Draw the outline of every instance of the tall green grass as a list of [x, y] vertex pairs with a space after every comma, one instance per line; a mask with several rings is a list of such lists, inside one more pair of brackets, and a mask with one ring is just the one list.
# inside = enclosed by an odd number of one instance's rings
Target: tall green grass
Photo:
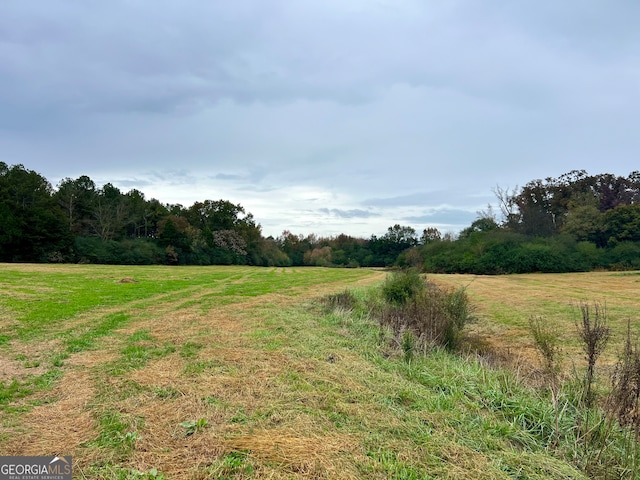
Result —
[[[369, 337], [368, 345], [373, 345], [374, 336], [379, 342], [378, 348], [385, 353], [384, 358], [377, 358], [377, 363], [387, 371], [401, 375], [407, 383], [395, 385], [397, 392], [391, 405], [401, 406], [421, 415], [434, 416], [439, 422], [429, 422], [430, 430], [450, 430], [455, 437], [455, 443], [491, 458], [490, 465], [500, 465], [502, 470], [519, 478], [576, 478], [619, 479], [636, 478], [640, 454], [638, 429], [633, 412], [639, 403], [633, 393], [640, 382], [633, 380], [640, 370], [640, 354], [629, 339], [623, 357], [616, 371], [613, 396], [594, 398], [593, 385], [595, 358], [585, 380], [576, 374], [572, 377], [560, 377], [557, 363], [558, 339], [539, 316], [532, 319], [532, 335], [541, 350], [548, 382], [540, 387], [534, 386], [523, 380], [516, 372], [492, 366], [481, 357], [448, 351], [432, 346], [407, 359], [408, 348], [405, 342], [394, 340], [394, 331], [385, 333], [385, 323], [379, 324], [370, 313], [380, 311], [380, 302], [388, 302], [397, 308], [399, 298], [402, 305], [411, 305], [412, 299], [423, 294], [423, 282], [396, 276], [381, 286], [381, 295], [372, 292], [356, 295], [345, 292], [327, 298], [325, 302], [332, 315], [342, 317], [342, 322], [360, 335]], [[586, 318], [576, 333], [584, 341], [586, 355], [593, 359], [596, 339], [598, 354], [603, 350], [602, 340], [606, 325], [602, 309], [593, 309], [592, 315], [598, 314], [598, 320]], [[408, 317], [395, 319], [400, 325], [404, 320], [409, 327], [415, 320], [415, 309], [400, 309], [396, 314]], [[525, 470], [513, 455], [517, 450], [519, 458], [535, 458], [537, 463]], [[356, 324], [369, 321], [372, 333]], [[398, 295], [399, 285], [412, 294]], [[589, 317], [589, 309], [582, 305], [583, 317]], [[501, 478], [495, 471], [488, 478]]]
[[[363, 469], [363, 473], [391, 478], [500, 478], [543, 479], [554, 478], [581, 479], [587, 477], [562, 449], [553, 447], [556, 426], [553, 406], [546, 391], [529, 387], [515, 372], [491, 367], [483, 358], [453, 352], [436, 345], [413, 356], [411, 362], [406, 361], [406, 351], [394, 339], [393, 332], [377, 320], [376, 313], [385, 301], [384, 285], [382, 292], [373, 290], [346, 292], [328, 297], [324, 302], [327, 313], [322, 323], [334, 331], [349, 331], [341, 338], [345, 345], [355, 349], [376, 367], [368, 372], [372, 398], [360, 400], [366, 403], [371, 402], [368, 419], [354, 418], [344, 413], [339, 419], [339, 426], [350, 431], [366, 430], [375, 431], [376, 448], [370, 447], [372, 462]], [[568, 414], [562, 421], [563, 428], [570, 433], [573, 423]], [[460, 474], [456, 474], [455, 462], [461, 462]]]

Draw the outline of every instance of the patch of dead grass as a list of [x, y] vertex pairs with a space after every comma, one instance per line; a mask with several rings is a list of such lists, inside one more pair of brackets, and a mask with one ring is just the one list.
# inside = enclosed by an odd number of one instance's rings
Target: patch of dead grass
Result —
[[236, 436], [226, 439], [222, 442], [226, 449], [234, 451], [248, 452], [252, 456], [268, 463], [274, 463], [285, 467], [292, 472], [313, 478], [336, 478], [345, 479], [358, 478], [358, 473], [354, 467], [354, 462], [358, 460], [364, 461], [365, 456], [362, 450], [360, 438], [351, 435], [331, 433], [331, 436], [321, 432], [316, 433], [303, 430], [288, 428], [256, 431], [250, 434]]
[[38, 406], [24, 415], [21, 427], [16, 427], [13, 438], [9, 443], [5, 444], [3, 448], [8, 455], [76, 455], [80, 444], [93, 438], [96, 434], [96, 423], [87, 407], [93, 399], [95, 391], [91, 374], [89, 370], [73, 370], [66, 373], [47, 396], [57, 399], [51, 403]]
[[138, 281], [131, 277], [124, 277], [118, 281], [118, 283], [125, 284], [131, 284], [138, 283]]
[[469, 448], [455, 443], [448, 443], [442, 450], [441, 455], [443, 462], [447, 467], [446, 472], [446, 478], [464, 480], [470, 479], [479, 480], [494, 480], [496, 472], [494, 468], [489, 468], [490, 459], [485, 455]]
[[[139, 470], [146, 470], [156, 468], [164, 473], [170, 478], [184, 478], [184, 474], [197, 470], [201, 465], [209, 465], [225, 451], [219, 436], [228, 421], [226, 412], [207, 407], [197, 394], [192, 393], [170, 400], [150, 397], [131, 397], [119, 405], [119, 411], [144, 418], [144, 425], [138, 430], [139, 438], [136, 442], [134, 453], [127, 463]], [[200, 419], [207, 419], [207, 427], [191, 435], [186, 435], [186, 430], [180, 426], [180, 422], [196, 421]]]
[[120, 355], [117, 351], [116, 346], [112, 340], [109, 340], [109, 347], [101, 349], [88, 350], [73, 354], [65, 361], [65, 365], [72, 367], [78, 367], [95, 368], [114, 361]]
[[31, 367], [27, 367], [24, 360], [21, 361], [8, 358], [6, 354], [0, 354], [0, 382], [10, 383], [14, 380], [22, 380], [31, 375], [40, 375], [46, 371], [45, 367], [42, 365]]

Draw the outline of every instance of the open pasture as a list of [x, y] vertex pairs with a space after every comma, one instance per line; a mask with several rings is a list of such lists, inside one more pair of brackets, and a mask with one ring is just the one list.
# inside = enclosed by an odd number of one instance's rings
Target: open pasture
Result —
[[580, 304], [590, 304], [592, 315], [594, 301], [605, 307], [611, 334], [609, 345], [602, 358], [602, 364], [611, 366], [616, 360], [626, 337], [627, 325], [629, 320], [632, 334], [640, 337], [640, 272], [585, 272], [564, 274], [533, 274], [490, 276], [428, 274], [430, 280], [456, 287], [465, 287], [476, 309], [477, 324], [469, 326], [469, 331], [478, 334], [481, 343], [496, 352], [511, 358], [536, 363], [537, 357], [529, 329], [529, 320], [531, 316], [543, 317], [550, 327], [556, 330], [561, 340], [563, 365], [566, 370], [582, 364], [583, 356], [582, 347], [576, 335], [576, 323], [581, 320]]
[[[409, 365], [393, 354], [367, 315], [326, 314], [317, 298], [349, 289], [363, 295], [386, 277], [383, 271], [360, 269], [213, 267], [159, 267], [0, 265], [0, 452], [5, 455], [74, 455], [75, 478], [135, 479], [279, 478], [452, 478], [585, 478], [578, 470], [539, 446], [536, 430], [506, 415], [504, 397], [514, 395], [513, 408], [549, 415], [530, 393], [506, 382], [504, 374], [485, 371], [482, 365], [440, 352]], [[627, 315], [634, 315], [639, 304], [634, 294], [640, 275], [594, 274], [493, 277], [429, 276], [441, 283], [465, 285], [478, 309], [474, 333], [499, 348], [530, 348], [526, 330], [528, 314], [543, 315], [573, 329], [573, 302], [582, 299], [607, 301], [617, 334], [623, 331]]]

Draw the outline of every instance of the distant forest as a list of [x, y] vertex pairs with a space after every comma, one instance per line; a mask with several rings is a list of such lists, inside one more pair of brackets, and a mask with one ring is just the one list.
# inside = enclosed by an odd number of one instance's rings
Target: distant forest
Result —
[[260, 224], [240, 205], [224, 200], [205, 200], [186, 207], [146, 198], [140, 190], [122, 191], [110, 183], [99, 187], [87, 176], [63, 179], [55, 188], [43, 176], [20, 165], [10, 166], [0, 161], [0, 262], [208, 265], [231, 264], [266, 266], [310, 265], [332, 267], [414, 267], [426, 272], [487, 274], [586, 271], [597, 269], [640, 269], [640, 172], [636, 171], [625, 177], [608, 174], [589, 175], [586, 171], [572, 171], [559, 177], [533, 181], [512, 190], [495, 188], [497, 206], [478, 213], [477, 219], [457, 235], [443, 234], [434, 228], [428, 228], [419, 233], [413, 227], [395, 224], [381, 237], [358, 238], [343, 234], [331, 237], [305, 236], [285, 231], [276, 238], [263, 236]]

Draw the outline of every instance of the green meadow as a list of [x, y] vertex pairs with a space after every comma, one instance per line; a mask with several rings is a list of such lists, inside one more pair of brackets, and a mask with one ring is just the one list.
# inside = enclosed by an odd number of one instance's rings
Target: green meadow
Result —
[[[638, 322], [640, 274], [614, 273], [485, 277], [429, 275], [442, 285], [465, 286], [476, 313], [461, 351], [452, 353], [438, 348], [409, 360], [373, 315], [386, 272], [370, 269], [123, 266], [1, 264], [0, 275], [0, 451], [4, 455], [74, 455], [74, 478], [107, 479], [330, 478], [401, 479], [537, 479], [630, 478], [631, 466], [602, 463], [615, 454], [603, 450], [597, 460], [607, 469], [588, 468], [597, 452], [568, 438], [576, 415], [558, 410], [536, 372], [540, 362], [526, 329], [530, 315], [541, 315], [562, 331], [562, 368], [568, 382], [581, 372], [583, 356], [574, 335], [577, 304], [581, 301], [606, 302], [613, 334], [598, 381], [603, 393], [607, 387], [606, 375], [622, 345], [627, 321]], [[348, 308], [328, 308], [326, 299], [348, 289], [355, 302]]]

